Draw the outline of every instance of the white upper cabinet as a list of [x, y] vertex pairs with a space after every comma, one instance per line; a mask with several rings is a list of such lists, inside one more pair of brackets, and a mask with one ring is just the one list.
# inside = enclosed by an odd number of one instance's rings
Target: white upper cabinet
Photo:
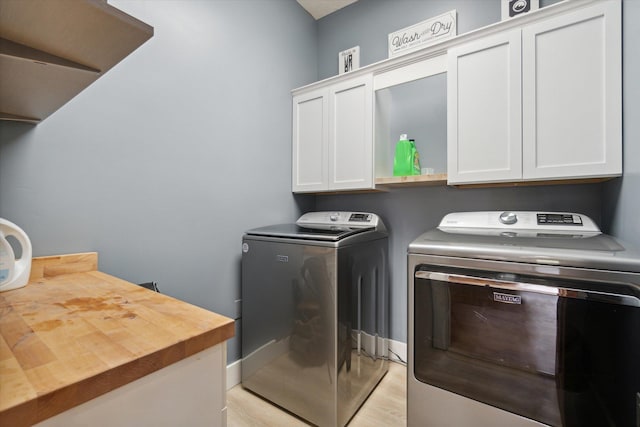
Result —
[[373, 188], [373, 147], [372, 132], [373, 126], [372, 79], [370, 73], [348, 80], [339, 82], [333, 85], [297, 95], [293, 97], [293, 131], [292, 192], [320, 192], [325, 191], [369, 189]]
[[[292, 188], [294, 192], [324, 192], [374, 189], [378, 186], [446, 183], [455, 185], [604, 179], [622, 175], [622, 105], [621, 0], [574, 0], [559, 2], [515, 18], [505, 20], [398, 57], [391, 58], [293, 91], [293, 133]], [[421, 167], [435, 171], [425, 176], [392, 177], [394, 143], [401, 133], [409, 133], [419, 147]], [[439, 99], [444, 82], [436, 76], [446, 73], [446, 101]], [[446, 138], [446, 161], [441, 148]], [[446, 135], [440, 130], [446, 120]], [[440, 113], [446, 108], [446, 119]]]
[[373, 188], [373, 141], [372, 137], [373, 125], [372, 79], [370, 74], [329, 87], [329, 190], [358, 189], [366, 189]]
[[292, 192], [321, 191], [328, 189], [328, 171], [327, 167], [328, 149], [328, 98], [326, 90], [322, 89], [300, 95], [293, 98], [293, 139], [292, 162]]
[[616, 2], [603, 2], [573, 13], [560, 16], [525, 27], [522, 32], [523, 42], [523, 174], [524, 179], [571, 178], [620, 175], [622, 171], [621, 100], [621, 45], [620, 4]]
[[470, 42], [449, 50], [448, 111], [448, 175], [450, 184], [528, 181], [608, 177], [620, 175], [622, 171], [621, 105], [621, 30], [619, 1], [595, 2], [587, 7], [541, 19], [533, 23]]
[[519, 180], [522, 176], [521, 95], [521, 47], [520, 30], [516, 29], [478, 40], [450, 50], [448, 54], [447, 99], [448, 118], [447, 135], [447, 170], [449, 183], [463, 183]]

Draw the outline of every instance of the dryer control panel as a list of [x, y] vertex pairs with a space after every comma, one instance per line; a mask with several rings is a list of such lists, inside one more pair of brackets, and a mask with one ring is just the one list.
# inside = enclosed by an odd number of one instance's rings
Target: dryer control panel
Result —
[[438, 229], [449, 232], [459, 232], [467, 234], [491, 234], [489, 230], [506, 231], [518, 231], [519, 236], [524, 231], [530, 231], [535, 235], [540, 232], [575, 233], [580, 233], [586, 236], [600, 234], [600, 230], [593, 220], [586, 215], [567, 212], [506, 211], [505, 211], [484, 211], [480, 212], [463, 212], [447, 214], [440, 223]]

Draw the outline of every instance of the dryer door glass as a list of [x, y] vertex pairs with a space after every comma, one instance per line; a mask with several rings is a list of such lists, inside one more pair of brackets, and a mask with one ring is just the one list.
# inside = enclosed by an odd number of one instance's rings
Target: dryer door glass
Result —
[[585, 425], [630, 426], [636, 423], [636, 397], [640, 387], [640, 301], [632, 295], [614, 295], [595, 292], [578, 283], [563, 282], [561, 286], [553, 286], [538, 279], [511, 275], [505, 280], [500, 275], [458, 270], [454, 272], [432, 271], [417, 271], [414, 283], [414, 377], [420, 381], [552, 426]]

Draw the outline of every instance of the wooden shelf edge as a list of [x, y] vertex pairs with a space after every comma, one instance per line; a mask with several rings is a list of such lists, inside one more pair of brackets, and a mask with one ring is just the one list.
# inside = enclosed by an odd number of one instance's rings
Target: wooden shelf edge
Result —
[[52, 54], [17, 43], [11, 41], [0, 37], [0, 56], [4, 56], [8, 59], [29, 61], [46, 65], [52, 65], [64, 67], [80, 71], [88, 72], [96, 74], [100, 74], [100, 70], [83, 65]]
[[401, 176], [375, 178], [376, 186], [389, 187], [425, 186], [430, 186], [447, 185], [447, 174], [431, 174], [427, 175]]
[[323, 191], [305, 192], [293, 192], [293, 194], [300, 195], [312, 195], [316, 196], [329, 195], [364, 194], [380, 193], [388, 191], [384, 188], [368, 188], [366, 189], [360, 189], [346, 190], [348, 189], [340, 190]]
[[37, 118], [16, 115], [8, 113], [0, 112], [0, 120], [13, 121], [29, 123], [33, 124], [37, 124], [42, 120]]
[[470, 188], [495, 188], [508, 187], [531, 186], [562, 185], [589, 184], [604, 182], [619, 177], [615, 176], [591, 178], [559, 179], [531, 181], [502, 182], [488, 183], [462, 184], [449, 184], [447, 174], [433, 174], [429, 175], [404, 176], [396, 177], [380, 177], [375, 179], [376, 188], [370, 189], [348, 190], [321, 191], [301, 193], [293, 193], [297, 194], [330, 195], [351, 194], [380, 193], [389, 191], [392, 188], [396, 188], [424, 186], [448, 186], [461, 189]]
[[105, 0], [88, 0], [88, 3], [95, 8], [99, 9], [129, 26], [135, 27], [138, 30], [146, 34], [145, 41], [151, 38], [154, 34], [154, 27], [134, 17], [111, 5]]
[[570, 178], [545, 180], [527, 181], [505, 182], [483, 183], [457, 184], [451, 184], [452, 187], [459, 188], [490, 188], [511, 187], [534, 186], [565, 185], [588, 184], [600, 183], [614, 179], [620, 176], [609, 176], [607, 177], [583, 178]]

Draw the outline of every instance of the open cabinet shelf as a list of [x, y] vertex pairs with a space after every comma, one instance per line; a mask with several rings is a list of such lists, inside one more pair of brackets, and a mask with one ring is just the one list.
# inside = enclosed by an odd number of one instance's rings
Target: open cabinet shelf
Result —
[[0, 8], [0, 120], [8, 120], [38, 123], [53, 113], [153, 36], [153, 28], [101, 0], [52, 1], [21, 0], [17, 1], [1, 1]]

